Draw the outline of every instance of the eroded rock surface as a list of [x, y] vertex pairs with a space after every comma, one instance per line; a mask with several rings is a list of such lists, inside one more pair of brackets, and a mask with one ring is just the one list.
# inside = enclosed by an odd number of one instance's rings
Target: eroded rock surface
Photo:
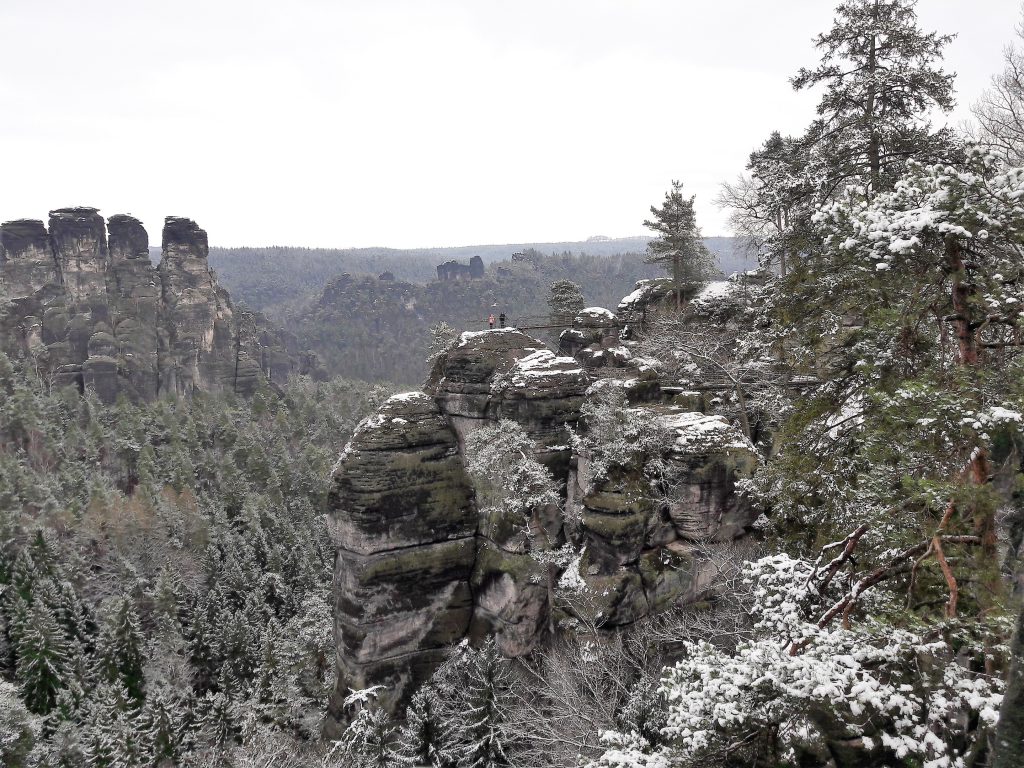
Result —
[[[711, 576], [700, 548], [743, 536], [755, 515], [736, 495], [736, 480], [751, 475], [758, 459], [752, 444], [723, 417], [672, 405], [655, 380], [635, 362], [621, 381], [604, 379], [599, 387], [578, 359], [549, 351], [541, 342], [514, 328], [463, 334], [435, 363], [423, 392], [396, 396], [362, 424], [337, 464], [328, 510], [336, 549], [335, 601], [339, 676], [327, 732], [336, 732], [342, 719], [341, 703], [350, 688], [385, 686], [384, 706], [399, 708], [455, 641], [493, 636], [505, 655], [527, 654], [564, 620], [583, 619], [604, 629], [624, 625], [674, 605], [703, 598]], [[566, 489], [565, 504], [534, 510], [530, 519], [507, 519], [500, 510], [480, 510], [466, 466], [466, 438], [473, 430], [505, 419], [519, 423], [534, 442], [535, 456]], [[658, 499], [642, 466], [620, 467], [598, 479], [582, 442], [570, 440], [568, 429], [587, 430], [580, 417], [588, 398], [600, 397], [607, 386], [620, 386], [634, 397], [629, 402], [639, 418], [658, 423], [668, 438], [663, 457], [674, 469], [675, 489], [669, 500]], [[618, 327], [615, 317], [603, 310], [595, 319], [602, 335]], [[566, 561], [552, 556], [564, 547], [577, 553], [573, 573], [565, 573]]]
[[208, 263], [207, 234], [188, 218], [168, 217], [164, 228], [162, 262], [155, 268], [149, 260], [149, 238], [141, 222], [128, 215], [114, 215], [106, 223], [96, 208], [59, 208], [50, 213], [48, 227], [38, 220], [16, 220], [0, 226], [0, 350], [13, 357], [29, 360], [57, 386], [70, 385], [93, 389], [103, 402], [113, 402], [120, 393], [136, 401], [148, 401], [164, 394], [188, 394], [195, 390], [251, 394], [263, 374], [282, 382], [295, 369], [314, 367], [282, 347], [273, 334], [246, 333], [246, 323], [238, 321], [226, 291], [219, 287]]
[[404, 700], [434, 669], [448, 646], [464, 637], [470, 625], [473, 604], [470, 583], [476, 555], [477, 514], [472, 487], [458, 452], [456, 435], [433, 399], [420, 392], [393, 396], [374, 415], [359, 426], [340, 460], [330, 498], [330, 529], [336, 550], [334, 590], [338, 680], [331, 711], [336, 724], [341, 716], [341, 702], [350, 690], [385, 684], [387, 692], [380, 701], [388, 707]]

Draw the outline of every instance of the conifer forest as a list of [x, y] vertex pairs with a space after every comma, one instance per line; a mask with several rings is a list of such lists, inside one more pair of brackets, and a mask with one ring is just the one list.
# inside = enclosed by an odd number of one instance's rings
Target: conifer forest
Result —
[[[214, 115], [275, 93], [214, 151], [224, 160], [202, 170], [179, 159], [147, 185], [109, 183], [87, 169], [50, 176], [53, 204], [95, 191], [99, 207], [37, 208], [17, 148], [64, 135], [39, 128], [19, 82], [61, 69], [59, 99], [70, 58], [10, 66], [32, 27], [34, 4], [15, 0], [0, 15], [0, 96], [10, 106], [0, 207], [0, 767], [37, 768], [1024, 768], [1024, 10], [993, 0], [942, 9], [938, 0], [837, 0], [802, 47], [761, 60], [750, 91], [781, 84], [791, 103], [714, 129], [747, 159], [730, 165], [712, 146], [678, 156], [668, 146], [717, 118], [670, 69], [649, 73], [666, 103], [591, 101], [580, 52], [609, 39], [636, 55], [630, 24], [600, 26], [637, 13], [650, 51], [722, 32], [710, 22], [722, 9], [573, 3], [580, 37], [549, 47], [545, 13], [443, 0], [431, 4], [300, 3], [285, 11], [265, 3], [201, 11], [226, 42], [221, 52], [192, 17], [103, 0], [126, 59], [96, 45], [80, 62], [83, 83], [101, 66], [210, 82], [209, 119], [193, 119], [208, 91], [187, 95], [160, 77], [160, 114], [183, 136], [222, 141]], [[630, 237], [559, 238], [547, 223], [617, 194], [639, 197], [626, 181], [650, 158], [641, 142], [660, 146], [657, 191], [636, 201]], [[485, 115], [495, 97], [522, 142], [551, 146], [550, 178], [501, 176], [504, 126], [449, 124], [466, 156], [453, 156], [434, 125], [437, 103]], [[359, 199], [380, 210], [379, 243], [435, 238], [420, 222], [435, 219], [453, 243], [473, 241], [496, 213], [538, 239], [513, 245], [340, 248], [363, 237]], [[76, 128], [76, 152], [100, 154], [93, 99], [69, 95], [61, 112]], [[335, 58], [345, 46], [414, 46], [418, 25], [436, 59]], [[495, 36], [458, 47], [469, 26], [436, 27], [431, 16], [471, 6]], [[272, 205], [298, 200], [310, 229], [281, 246]], [[798, 27], [821, 3], [733, 4]], [[47, 22], [65, 43], [99, 22], [70, 5]], [[130, 30], [185, 29], [198, 28], [140, 58]], [[115, 116], [130, 100], [142, 128], [149, 98], [125, 84], [105, 84]], [[330, 118], [326, 72], [354, 90], [348, 118]], [[446, 201], [459, 177], [494, 170], [494, 186]], [[598, 175], [573, 170], [572, 142], [588, 147], [599, 136]], [[432, 170], [436, 194], [417, 195], [407, 142]], [[599, 67], [602, 89], [627, 83], [628, 59], [612, 56]], [[694, 27], [672, 44], [652, 22], [654, 9]], [[580, 95], [541, 89], [562, 67], [579, 75]], [[224, 246], [236, 207], [253, 234], [251, 246]], [[966, 50], [992, 53], [993, 71], [953, 70]], [[402, 124], [374, 121], [396, 107], [389, 91], [409, 78]], [[515, 74], [474, 89], [474, 62]], [[242, 73], [233, 55], [251, 44], [264, 68]], [[357, 153], [332, 166], [350, 131], [367, 131]], [[343, 196], [327, 225], [312, 198]], [[365, 166], [385, 181], [348, 196]], [[687, 102], [685, 121], [668, 120], [670, 99]], [[708, 79], [734, 77], [719, 60], [708, 64]], [[303, 153], [321, 141], [322, 170]], [[113, 212], [138, 195], [138, 215]], [[619, 220], [594, 211], [594, 227]], [[503, 229], [479, 242], [511, 241]]]

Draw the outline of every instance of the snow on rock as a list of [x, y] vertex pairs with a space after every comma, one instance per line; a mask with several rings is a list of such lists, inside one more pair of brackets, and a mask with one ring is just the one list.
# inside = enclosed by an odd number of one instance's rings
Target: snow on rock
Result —
[[358, 449], [371, 450], [384, 450], [414, 443], [424, 435], [439, 429], [440, 414], [435, 400], [424, 392], [412, 391], [393, 395], [387, 400], [371, 415], [363, 420], [355, 429], [352, 439], [346, 449], [347, 455]]
[[755, 448], [739, 429], [729, 423], [724, 417], [717, 415], [709, 415], [698, 412], [679, 412], [659, 416], [659, 423], [676, 432], [676, 439], [673, 448], [675, 453], [687, 455], [734, 450], [756, 453]]
[[[528, 354], [515, 362], [509, 374], [508, 381], [513, 387], [520, 388], [548, 387], [570, 385], [583, 385], [587, 380], [587, 375], [574, 358], [556, 355], [548, 349], [525, 349]], [[499, 378], [495, 383], [495, 388], [501, 388], [503, 381]]]
[[619, 314], [641, 310], [644, 305], [666, 294], [671, 289], [671, 280], [663, 278], [636, 281], [633, 292], [623, 298], [619, 303], [617, 309]]
[[578, 313], [577, 318], [590, 318], [615, 320], [615, 314], [606, 308], [600, 307], [590, 307], [582, 310]]
[[469, 331], [461, 333], [458, 344], [459, 347], [465, 346], [475, 340], [480, 339], [490, 334], [498, 334], [521, 333], [517, 328], [511, 327], [505, 327], [478, 331]]
[[723, 299], [729, 298], [735, 291], [737, 287], [735, 283], [728, 281], [712, 281], [705, 286], [697, 296], [693, 299], [692, 304], [701, 305], [705, 305], [712, 304]]

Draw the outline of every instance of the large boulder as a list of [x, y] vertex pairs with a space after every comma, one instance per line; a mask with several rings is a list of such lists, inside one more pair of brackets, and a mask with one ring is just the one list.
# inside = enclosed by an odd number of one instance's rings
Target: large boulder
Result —
[[360, 424], [337, 464], [328, 504], [330, 530], [336, 550], [334, 590], [338, 677], [327, 732], [335, 732], [343, 719], [342, 703], [349, 690], [378, 685], [387, 687], [380, 703], [391, 708], [399, 705], [432, 672], [447, 647], [467, 634], [472, 613], [471, 575], [476, 557], [477, 512], [472, 487], [459, 455], [456, 435], [432, 398], [420, 392], [392, 396], [375, 414]]

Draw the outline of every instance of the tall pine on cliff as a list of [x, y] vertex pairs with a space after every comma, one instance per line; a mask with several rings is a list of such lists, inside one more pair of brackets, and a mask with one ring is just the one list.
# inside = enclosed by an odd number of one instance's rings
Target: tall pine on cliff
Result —
[[927, 117], [934, 108], [948, 113], [954, 106], [953, 89], [954, 75], [945, 73], [940, 65], [943, 49], [954, 37], [923, 32], [917, 25], [916, 0], [850, 0], [838, 6], [832, 29], [815, 40], [823, 58], [814, 69], [801, 69], [792, 82], [796, 90], [823, 85], [825, 91], [817, 108], [819, 117], [809, 127], [804, 139], [812, 148], [810, 174], [817, 179], [821, 196], [829, 198], [851, 183], [864, 186], [869, 197], [892, 186], [911, 158], [931, 162], [947, 159], [953, 136], [947, 129], [932, 134]]
[[822, 58], [814, 68], [802, 68], [791, 81], [794, 89], [822, 88], [823, 92], [814, 121], [801, 136], [791, 137], [774, 132], [750, 157], [744, 176], [723, 186], [717, 202], [730, 210], [730, 221], [737, 234], [747, 240], [765, 264], [779, 268], [784, 275], [801, 253], [814, 247], [810, 218], [818, 204], [843, 196], [846, 186], [862, 186], [867, 198], [891, 188], [912, 159], [924, 162], [953, 162], [962, 160], [963, 139], [946, 127], [933, 132], [928, 116], [934, 112], [947, 113], [954, 107], [953, 79], [941, 68], [942, 52], [953, 37], [919, 29], [916, 13], [917, 0], [849, 0], [838, 7], [833, 27], [814, 40]]
[[644, 220], [644, 226], [655, 232], [657, 236], [648, 245], [647, 262], [661, 265], [672, 276], [678, 309], [681, 305], [684, 287], [702, 283], [712, 275], [715, 269], [713, 256], [704, 244], [696, 220], [693, 196], [686, 198], [682, 195], [682, 182], [673, 180], [671, 188], [665, 195], [665, 199], [660, 207], [651, 206], [652, 219]]

